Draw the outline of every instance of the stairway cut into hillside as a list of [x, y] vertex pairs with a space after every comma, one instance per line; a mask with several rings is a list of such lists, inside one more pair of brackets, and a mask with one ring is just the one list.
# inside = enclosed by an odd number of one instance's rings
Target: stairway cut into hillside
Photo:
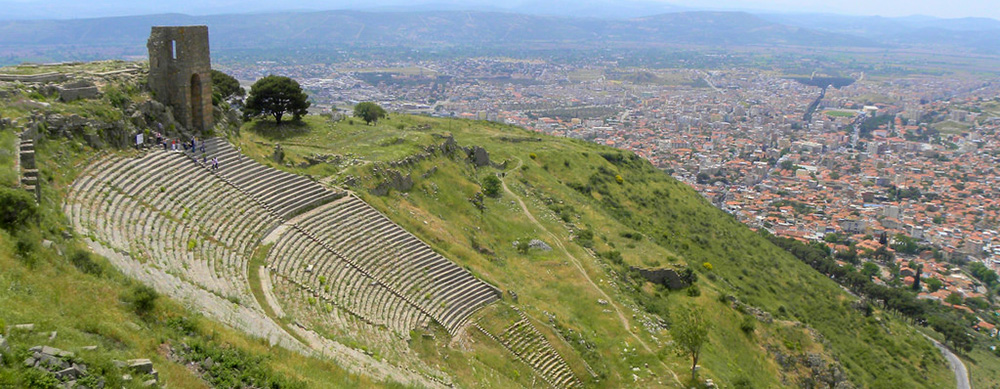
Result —
[[500, 343], [511, 353], [538, 373], [547, 383], [557, 388], [571, 388], [582, 387], [583, 385], [563, 358], [552, 346], [543, 334], [537, 330], [531, 322], [522, 312], [518, 311], [519, 319], [508, 326], [496, 336], [477, 323], [473, 325], [489, 337]]

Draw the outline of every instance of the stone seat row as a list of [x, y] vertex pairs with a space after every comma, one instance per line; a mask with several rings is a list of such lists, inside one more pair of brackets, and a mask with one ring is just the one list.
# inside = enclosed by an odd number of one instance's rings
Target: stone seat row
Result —
[[498, 298], [498, 292], [494, 287], [477, 279], [464, 269], [436, 253], [427, 245], [397, 225], [363, 201], [352, 195], [329, 204], [324, 212], [310, 214], [298, 223], [304, 228], [327, 242], [333, 242], [333, 249], [348, 257], [354, 258], [359, 265], [402, 293], [411, 296], [429, 293], [432, 297], [425, 302], [425, 309], [448, 328], [458, 328], [472, 312]]
[[224, 139], [216, 137], [205, 140], [205, 152], [201, 154], [200, 149], [188, 154], [197, 161], [202, 158], [209, 160], [217, 157], [220, 167], [216, 173], [263, 203], [280, 217], [287, 218], [305, 209], [333, 200], [343, 195], [343, 191], [331, 191], [322, 185], [303, 176], [292, 174], [263, 165], [248, 157], [244, 156]]
[[[299, 302], [298, 306], [288, 307], [293, 317], [306, 317], [313, 314], [322, 325], [335, 332], [341, 337], [346, 337], [360, 343], [365, 343], [372, 347], [378, 347], [383, 348], [387, 351], [393, 349], [393, 345], [409, 339], [409, 333], [404, 337], [392, 335], [391, 331], [386, 331], [382, 325], [371, 321], [333, 302], [318, 299], [316, 305], [307, 304], [309, 297], [317, 297], [314, 293], [288, 278], [271, 271], [269, 275], [274, 286], [275, 296], [281, 301], [295, 301]], [[323, 303], [329, 303], [331, 307], [325, 307]]]
[[[151, 152], [141, 158], [129, 159], [108, 158], [97, 162], [84, 171], [76, 182], [67, 201], [67, 212], [77, 229], [90, 230], [120, 251], [144, 253], [159, 266], [184, 275], [186, 279], [223, 296], [250, 300], [244, 274], [247, 256], [263, 232], [277, 223], [277, 219], [244, 198], [240, 192], [224, 184], [202, 169], [195, 169], [187, 158], [177, 153]], [[195, 244], [189, 248], [189, 241]]]
[[401, 334], [407, 334], [419, 324], [426, 316], [418, 309], [389, 291], [382, 285], [327, 250], [324, 246], [302, 233], [293, 230], [286, 233], [272, 249], [268, 257], [268, 264], [278, 273], [303, 284], [307, 288], [326, 298], [330, 299], [372, 321], [386, 326]]

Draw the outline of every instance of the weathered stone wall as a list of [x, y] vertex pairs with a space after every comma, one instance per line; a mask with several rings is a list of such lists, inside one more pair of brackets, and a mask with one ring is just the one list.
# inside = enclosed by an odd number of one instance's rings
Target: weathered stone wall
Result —
[[174, 116], [188, 129], [204, 132], [210, 130], [213, 125], [213, 117], [210, 52], [207, 26], [191, 26], [169, 27], [153, 26], [147, 44], [150, 65], [149, 78], [149, 85], [156, 100], [173, 108]]
[[678, 272], [672, 269], [667, 268], [657, 269], [646, 269], [635, 267], [629, 267], [633, 270], [638, 272], [646, 279], [651, 282], [664, 285], [673, 290], [681, 289], [688, 286], [681, 278]]
[[67, 102], [79, 99], [91, 99], [99, 97], [99, 90], [93, 82], [82, 80], [77, 81], [62, 85], [57, 88], [60, 101]]
[[36, 83], [59, 82], [65, 80], [68, 76], [57, 72], [50, 72], [41, 74], [27, 75], [5, 74], [0, 74], [0, 81], [15, 81]]

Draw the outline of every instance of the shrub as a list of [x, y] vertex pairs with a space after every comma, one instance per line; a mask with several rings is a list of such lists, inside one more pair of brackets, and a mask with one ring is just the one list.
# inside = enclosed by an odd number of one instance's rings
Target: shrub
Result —
[[704, 262], [703, 265], [702, 265], [705, 270], [709, 271], [713, 270], [713, 265], [709, 262]]
[[188, 318], [183, 316], [169, 318], [166, 322], [167, 327], [174, 329], [180, 333], [185, 335], [192, 336], [198, 333], [198, 327], [196, 322]]
[[56, 378], [54, 374], [47, 371], [31, 368], [22, 370], [22, 383], [25, 388], [38, 389], [58, 388], [61, 382]]
[[112, 85], [105, 86], [104, 94], [108, 101], [115, 107], [121, 109], [125, 108], [129, 103], [129, 97], [124, 93], [116, 86]]
[[485, 212], [486, 208], [484, 201], [484, 196], [482, 192], [478, 192], [468, 199], [480, 212]]
[[27, 191], [11, 188], [0, 188], [0, 227], [12, 231], [24, 225], [28, 222], [35, 219], [37, 215], [37, 207], [33, 198]]
[[624, 180], [622, 176], [620, 175], [615, 175], [615, 179], [618, 184], [623, 184]]
[[579, 230], [574, 240], [582, 247], [591, 248], [593, 245], [594, 233], [590, 230]]
[[500, 197], [502, 185], [500, 179], [492, 174], [483, 179], [483, 191], [485, 195], [489, 197], [496, 198]]
[[89, 274], [96, 275], [100, 275], [103, 270], [99, 264], [95, 262], [89, 252], [82, 250], [78, 250], [70, 256], [70, 261], [79, 271]]
[[700, 288], [696, 285], [691, 285], [687, 290], [687, 295], [690, 297], [697, 297], [701, 295]]
[[521, 238], [523, 239], [519, 239], [516, 243], [516, 251], [522, 254], [527, 254], [530, 248], [530, 239], [526, 238]]
[[529, 153], [529, 158], [531, 158], [533, 160], [537, 159], [537, 155], [534, 153]]
[[36, 254], [38, 251], [40, 238], [36, 230], [26, 230], [16, 233], [15, 252], [18, 258], [24, 263], [29, 266], [34, 266], [37, 262], [37, 258]]
[[624, 264], [623, 258], [620, 252], [616, 250], [610, 250], [610, 251], [600, 254], [604, 257], [616, 265], [620, 265]]
[[755, 331], [756, 323], [756, 319], [751, 316], [745, 316], [742, 321], [740, 325], [740, 329], [746, 334], [750, 335]]
[[158, 293], [153, 288], [146, 285], [136, 285], [130, 289], [130, 291], [125, 300], [132, 305], [132, 307], [136, 314], [143, 316], [151, 312], [155, 308], [156, 302], [159, 297]]

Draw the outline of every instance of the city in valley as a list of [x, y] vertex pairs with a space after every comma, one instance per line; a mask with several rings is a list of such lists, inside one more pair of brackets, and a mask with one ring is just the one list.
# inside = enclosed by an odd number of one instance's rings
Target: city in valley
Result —
[[[859, 71], [840, 78], [821, 75], [792, 76], [742, 67], [714, 69], [674, 69], [618, 68], [615, 61], [583, 61], [579, 64], [497, 57], [432, 61], [358, 61], [334, 64], [284, 65], [269, 61], [227, 68], [239, 79], [252, 80], [271, 73], [293, 74], [318, 102], [316, 109], [332, 113], [361, 101], [376, 101], [395, 112], [502, 122], [554, 135], [581, 139], [634, 152], [699, 191], [708, 200], [750, 226], [803, 241], [824, 243], [843, 266], [861, 267], [863, 262], [877, 263], [876, 282], [912, 285], [915, 276], [929, 279], [919, 296], [944, 303], [982, 300], [987, 290], [958, 269], [957, 265], [1000, 269], [1000, 193], [997, 185], [1000, 180], [1000, 83], [995, 77], [915, 75], [873, 77]], [[873, 260], [882, 241], [896, 258], [891, 262]], [[987, 331], [994, 331], [993, 324], [979, 322]], [[948, 300], [950, 294], [962, 296], [959, 300]]]
[[0, 0], [0, 206], [0, 388], [182, 387], [187, 388], [539, 388], [1000, 388], [1000, 10], [969, 0], [926, 2], [740, 0], [710, 6], [689, 0], [351, 2], [294, 0], [277, 5], [260, 0], [140, 3]]

